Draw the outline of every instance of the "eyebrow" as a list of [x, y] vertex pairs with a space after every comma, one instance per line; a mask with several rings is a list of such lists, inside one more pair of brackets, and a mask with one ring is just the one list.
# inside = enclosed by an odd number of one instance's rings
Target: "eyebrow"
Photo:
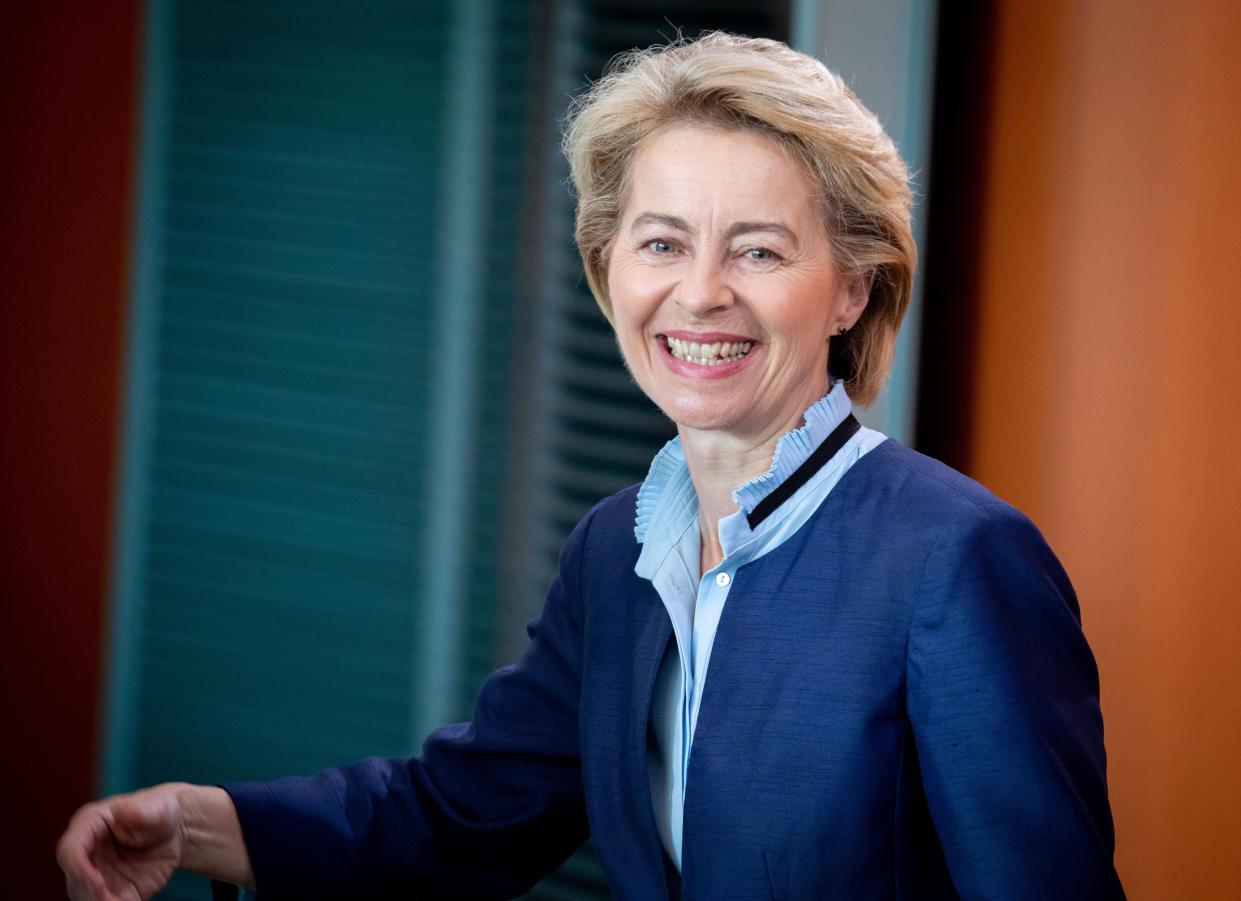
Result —
[[[761, 232], [775, 233], [784, 237], [796, 246], [800, 243], [791, 229], [779, 222], [744, 221], [732, 224], [725, 232], [724, 237], [730, 239], [742, 234]], [[693, 230], [685, 220], [677, 216], [646, 211], [635, 219], [631, 228], [631, 232], [645, 225], [660, 225], [689, 234], [693, 234]]]

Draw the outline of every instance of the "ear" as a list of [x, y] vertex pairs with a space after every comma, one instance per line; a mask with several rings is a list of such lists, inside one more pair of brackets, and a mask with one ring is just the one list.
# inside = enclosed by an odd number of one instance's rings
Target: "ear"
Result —
[[869, 300], [873, 279], [873, 272], [868, 271], [853, 278], [847, 286], [843, 307], [840, 314], [839, 327], [847, 330], [852, 328], [862, 316]]

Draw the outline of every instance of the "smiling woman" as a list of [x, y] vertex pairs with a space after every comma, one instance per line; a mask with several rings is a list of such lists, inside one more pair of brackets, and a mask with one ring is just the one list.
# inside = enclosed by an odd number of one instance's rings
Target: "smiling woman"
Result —
[[[663, 55], [641, 50], [617, 58], [610, 73], [576, 102], [563, 143], [578, 194], [576, 236], [589, 284], [606, 317], [613, 318], [608, 274], [612, 256], [627, 230], [644, 225], [688, 226], [684, 219], [638, 205], [632, 196], [641, 157], [668, 131], [688, 128], [699, 133], [723, 132], [756, 147], [766, 137], [765, 150], [746, 160], [715, 159], [727, 166], [746, 166], [715, 172], [741, 193], [774, 186], [792, 192], [779, 199], [749, 194], [757, 207], [780, 208], [773, 219], [740, 219], [725, 227], [730, 238], [738, 237], [742, 229], [766, 236], [769, 243], [781, 232], [790, 245], [811, 237], [828, 239], [835, 272], [847, 282], [863, 278], [871, 307], [855, 332], [835, 342], [831, 373], [846, 380], [853, 400], [867, 404], [877, 397], [890, 366], [897, 330], [908, 306], [917, 254], [910, 225], [911, 199], [907, 170], [888, 134], [842, 80], [819, 62], [775, 42], [713, 34]], [[689, 135], [680, 142], [684, 175], [703, 175], [705, 147]], [[800, 216], [801, 233], [794, 232], [787, 217]], [[811, 248], [798, 248], [803, 258], [812, 256]]]
[[821, 64], [778, 43], [719, 34], [624, 56], [574, 110], [565, 143], [578, 195], [577, 238], [589, 281], [636, 382], [678, 427], [642, 483], [601, 501], [571, 534], [526, 654], [482, 687], [472, 722], [438, 730], [415, 759], [365, 761], [308, 778], [210, 787], [168, 785], [83, 807], [62, 839], [60, 855], [75, 894], [95, 898], [159, 885], [176, 865], [260, 888], [262, 897], [514, 897], [551, 870], [590, 834], [617, 898], [1123, 898], [1114, 868], [1097, 675], [1068, 578], [1032, 523], [976, 483], [856, 422], [851, 408], [880, 392], [910, 291], [914, 261], [906, 169], [872, 114]]

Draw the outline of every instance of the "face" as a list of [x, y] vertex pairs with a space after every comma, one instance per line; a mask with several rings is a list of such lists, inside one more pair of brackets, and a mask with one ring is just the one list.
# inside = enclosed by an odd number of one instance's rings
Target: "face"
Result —
[[639, 386], [682, 429], [724, 431], [752, 441], [764, 441], [800, 424], [801, 414], [827, 391], [828, 336], [856, 322], [866, 304], [866, 292], [859, 279], [848, 283], [836, 271], [816, 192], [809, 178], [773, 140], [756, 132], [681, 127], [656, 134], [640, 146], [631, 168], [631, 188], [609, 258], [608, 281], [615, 330], [624, 359]]

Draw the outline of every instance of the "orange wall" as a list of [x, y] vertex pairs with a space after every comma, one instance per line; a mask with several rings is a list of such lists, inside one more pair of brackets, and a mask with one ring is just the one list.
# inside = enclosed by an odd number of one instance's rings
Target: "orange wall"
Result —
[[1044, 2], [1003, 0], [997, 18], [994, 95], [986, 168], [970, 473], [1033, 516], [1064, 561], [1081, 596], [1085, 627], [1099, 660], [1120, 873], [1132, 899], [1241, 899], [1241, 425], [1241, 85], [1241, 5], [1227, 0]]
[[33, 3], [9, 10], [0, 33], [0, 104], [6, 124], [0, 144], [0, 502], [0, 725], [5, 821], [0, 856], [4, 874], [0, 898], [64, 898], [64, 884], [54, 861], [54, 843], [72, 811], [92, 795], [113, 464], [116, 432], [138, 21], [137, 0], [99, 4]]

